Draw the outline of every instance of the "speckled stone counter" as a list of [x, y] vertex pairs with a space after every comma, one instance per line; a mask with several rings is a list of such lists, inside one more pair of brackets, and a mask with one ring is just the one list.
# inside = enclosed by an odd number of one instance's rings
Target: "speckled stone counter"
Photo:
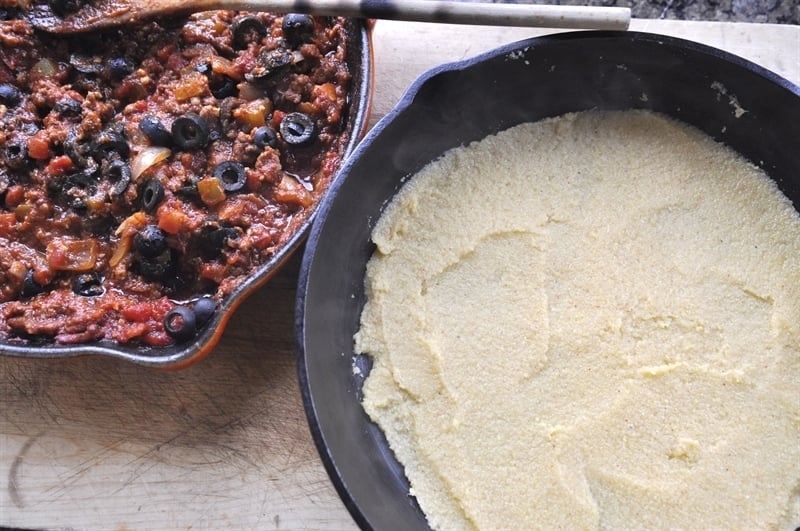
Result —
[[611, 6], [630, 7], [634, 18], [742, 22], [789, 24], [800, 25], [800, 2], [796, 0], [534, 0], [492, 0], [496, 2], [517, 3], [534, 3], [549, 4]]

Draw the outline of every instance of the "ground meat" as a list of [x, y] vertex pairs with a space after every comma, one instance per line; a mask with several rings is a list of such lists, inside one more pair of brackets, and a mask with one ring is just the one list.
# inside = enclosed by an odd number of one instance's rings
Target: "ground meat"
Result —
[[170, 332], [164, 317], [177, 306], [204, 300], [221, 301], [290, 239], [329, 184], [349, 139], [344, 122], [351, 77], [346, 60], [347, 34], [343, 18], [308, 18], [302, 33], [283, 34], [282, 15], [225, 11], [201, 13], [189, 18], [77, 36], [53, 36], [33, 30], [13, 4], [0, 17], [0, 329], [0, 340], [69, 343], [108, 341], [162, 346], [188, 338]]

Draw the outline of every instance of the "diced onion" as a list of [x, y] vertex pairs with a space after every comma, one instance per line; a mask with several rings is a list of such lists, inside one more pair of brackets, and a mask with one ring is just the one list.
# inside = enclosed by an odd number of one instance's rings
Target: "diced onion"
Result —
[[209, 177], [201, 180], [197, 183], [197, 188], [201, 199], [206, 205], [213, 206], [222, 202], [227, 198], [221, 182], [216, 177]]
[[243, 77], [242, 73], [232, 61], [220, 56], [214, 56], [211, 60], [211, 66], [213, 73], [220, 74], [238, 81], [240, 81]]
[[194, 72], [182, 77], [180, 82], [172, 91], [177, 101], [182, 102], [188, 101], [191, 98], [203, 95], [208, 89], [208, 80], [204, 75], [198, 72]]
[[96, 241], [92, 239], [82, 240], [69, 240], [62, 238], [56, 238], [47, 245], [46, 252], [49, 267], [54, 270], [59, 271], [73, 271], [78, 272], [89, 271], [95, 268], [98, 252], [98, 245]]
[[112, 268], [117, 266], [125, 257], [128, 253], [130, 249], [133, 235], [129, 234], [125, 234], [120, 240], [117, 245], [113, 254], [109, 260], [109, 264]]
[[159, 162], [167, 159], [171, 154], [171, 150], [165, 147], [149, 146], [143, 149], [138, 155], [136, 155], [131, 164], [131, 175], [133, 180], [135, 180], [148, 169]]
[[247, 82], [243, 82], [238, 85], [239, 97], [248, 101], [252, 101], [257, 99], [264, 98], [266, 94], [265, 90], [251, 83]]
[[115, 236], [123, 236], [127, 234], [133, 234], [145, 226], [147, 220], [146, 215], [144, 212], [139, 211], [132, 214], [120, 223], [119, 227], [115, 231]]
[[44, 58], [40, 60], [36, 63], [35, 63], [31, 69], [31, 73], [39, 77], [44, 78], [49, 78], [55, 75], [57, 72], [58, 67], [52, 60]]

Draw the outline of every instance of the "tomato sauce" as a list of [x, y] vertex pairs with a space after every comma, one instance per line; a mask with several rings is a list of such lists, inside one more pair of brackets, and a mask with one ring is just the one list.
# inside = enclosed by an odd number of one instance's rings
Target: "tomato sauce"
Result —
[[191, 339], [217, 305], [289, 240], [327, 188], [349, 138], [345, 125], [351, 76], [346, 60], [347, 38], [344, 20], [335, 18], [222, 11], [86, 35], [59, 37], [36, 32], [13, 3], [0, 9], [0, 341], [69, 344], [103, 341], [161, 346]]

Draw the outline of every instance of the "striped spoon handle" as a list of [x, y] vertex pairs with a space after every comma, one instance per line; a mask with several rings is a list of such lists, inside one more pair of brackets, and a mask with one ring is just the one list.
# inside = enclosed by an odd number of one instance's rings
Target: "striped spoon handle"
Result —
[[[461, 24], [623, 30], [628, 28], [631, 17], [630, 8], [614, 7], [595, 7], [453, 1], [449, 0], [95, 0], [86, 0], [73, 11], [62, 16], [54, 12], [51, 1], [31, 3], [26, 17], [36, 28], [53, 33], [76, 33], [119, 26], [163, 16], [172, 16], [219, 9], [303, 13], [316, 15]], [[70, 7], [78, 2], [69, 2]]]

